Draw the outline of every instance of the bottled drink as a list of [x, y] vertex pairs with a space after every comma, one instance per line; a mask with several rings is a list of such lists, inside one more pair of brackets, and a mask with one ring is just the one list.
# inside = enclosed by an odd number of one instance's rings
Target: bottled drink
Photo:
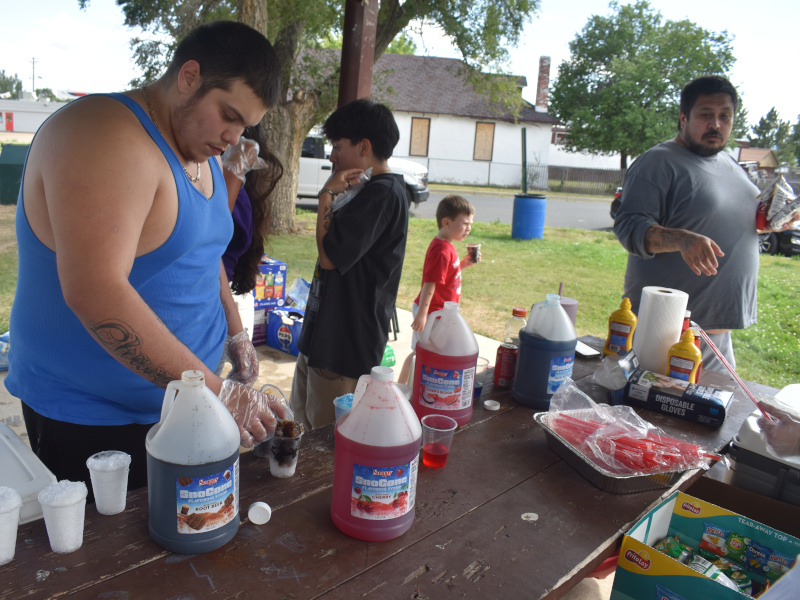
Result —
[[475, 336], [464, 319], [460, 316], [458, 302], [445, 302], [443, 310], [431, 313], [417, 344], [412, 387], [412, 405], [419, 419], [432, 412], [452, 417], [461, 427], [471, 420], [474, 381], [479, 349]]
[[394, 371], [387, 367], [374, 367], [370, 375], [360, 378], [361, 389], [356, 390], [353, 408], [338, 420], [335, 427], [334, 471], [331, 516], [335, 525], [346, 534], [365, 541], [386, 541], [401, 535], [413, 525], [417, 474], [422, 431], [421, 426], [403, 391], [394, 382]]
[[526, 326], [526, 321], [527, 311], [523, 308], [515, 307], [512, 311], [512, 317], [506, 322], [504, 334], [504, 343], [510, 343], [519, 346], [519, 330]]
[[520, 345], [512, 391], [513, 398], [522, 404], [543, 410], [548, 410], [550, 398], [565, 380], [571, 377], [577, 340], [577, 334], [571, 320], [561, 305], [557, 294], [547, 294], [544, 305], [539, 308], [535, 318], [534, 331], [529, 333], [531, 323], [520, 331]]
[[167, 386], [160, 421], [150, 429], [146, 437], [149, 519], [149, 530], [152, 538], [165, 549], [182, 554], [197, 554], [217, 549], [235, 536], [239, 526], [239, 429], [229, 411], [205, 385], [204, 375], [200, 370], [183, 371], [181, 381], [173, 381]]

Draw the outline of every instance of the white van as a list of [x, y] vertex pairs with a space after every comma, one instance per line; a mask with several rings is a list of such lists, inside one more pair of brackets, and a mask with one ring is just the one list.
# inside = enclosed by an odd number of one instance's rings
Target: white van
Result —
[[[299, 168], [298, 196], [302, 198], [316, 198], [318, 193], [332, 173], [332, 163], [328, 160], [329, 152], [326, 148], [324, 138], [318, 137], [307, 137], [304, 141]], [[428, 168], [413, 161], [401, 158], [391, 157], [388, 161], [388, 165], [392, 172], [403, 175], [407, 200], [410, 206], [412, 202], [416, 204], [427, 200], [429, 195], [427, 186]]]

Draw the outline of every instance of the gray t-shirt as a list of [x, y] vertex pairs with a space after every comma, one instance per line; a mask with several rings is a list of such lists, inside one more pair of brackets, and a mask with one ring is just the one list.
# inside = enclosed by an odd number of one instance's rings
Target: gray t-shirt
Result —
[[[759, 262], [758, 242], [755, 224], [758, 189], [749, 179], [743, 169], [724, 151], [710, 157], [701, 157], [675, 141], [667, 141], [648, 150], [633, 163], [624, 181], [622, 203], [615, 220], [614, 233], [629, 253], [623, 294], [630, 298], [634, 312], [638, 312], [642, 287], [659, 286], [682, 290], [689, 295], [688, 307], [695, 322], [704, 329], [743, 329], [757, 321], [757, 281]], [[644, 234], [653, 223], [669, 228], [685, 229], [712, 238], [726, 255], [718, 258], [718, 274], [711, 276], [693, 274], [679, 252], [648, 254], [644, 247]]]

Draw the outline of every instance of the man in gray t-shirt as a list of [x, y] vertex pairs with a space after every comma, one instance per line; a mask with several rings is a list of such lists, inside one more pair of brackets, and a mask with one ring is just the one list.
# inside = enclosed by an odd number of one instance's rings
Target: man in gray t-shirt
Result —
[[[735, 363], [730, 337], [731, 329], [743, 329], [757, 321], [758, 240], [755, 225], [758, 189], [749, 179], [742, 168], [723, 150], [730, 136], [738, 103], [736, 89], [725, 79], [716, 75], [693, 80], [682, 89], [678, 134], [674, 139], [651, 148], [634, 162], [625, 179], [622, 200], [614, 225], [615, 234], [629, 253], [624, 291], [637, 313], [643, 287], [653, 285], [682, 290], [689, 295], [688, 307], [695, 322], [707, 332], [733, 367]], [[704, 369], [723, 371], [727, 369], [703, 343]]]

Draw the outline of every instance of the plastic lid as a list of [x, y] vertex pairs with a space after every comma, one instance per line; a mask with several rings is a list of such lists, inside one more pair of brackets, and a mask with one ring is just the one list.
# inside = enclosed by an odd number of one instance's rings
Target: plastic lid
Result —
[[371, 374], [372, 379], [379, 381], [394, 381], [394, 372], [392, 368], [388, 367], [380, 366], [372, 367]]
[[251, 504], [248, 510], [248, 519], [253, 523], [257, 525], [262, 525], [266, 523], [270, 520], [272, 511], [271, 507], [266, 502], [258, 501]]
[[527, 310], [523, 308], [518, 307], [514, 307], [512, 311], [512, 316], [517, 317], [521, 317], [523, 318], [527, 316]]

